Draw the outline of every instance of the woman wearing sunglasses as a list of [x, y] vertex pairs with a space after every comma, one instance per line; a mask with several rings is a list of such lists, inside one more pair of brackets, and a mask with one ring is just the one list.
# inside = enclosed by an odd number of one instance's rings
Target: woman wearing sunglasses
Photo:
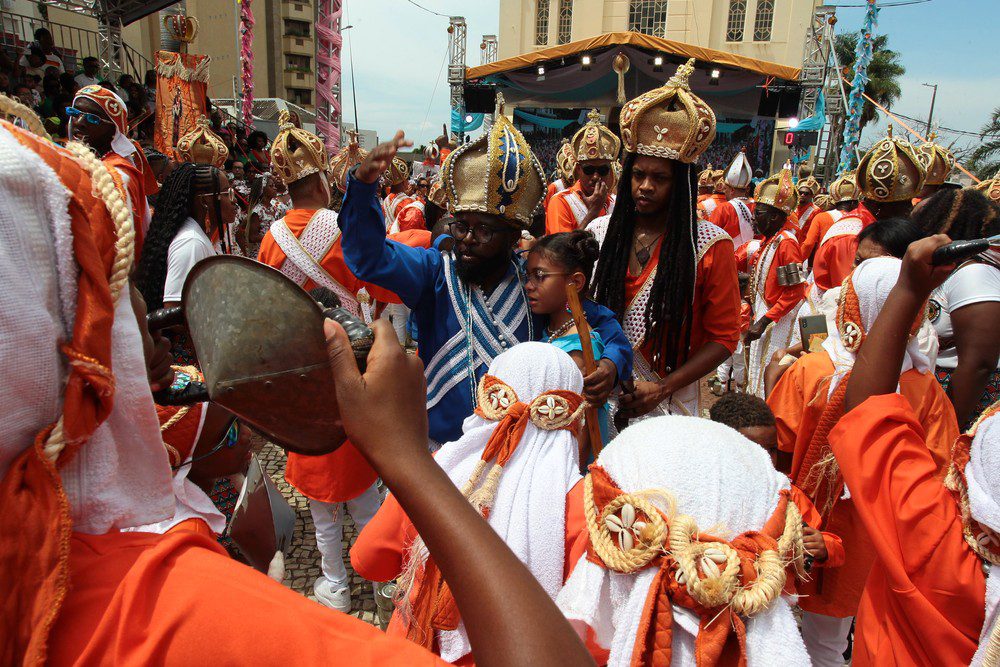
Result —
[[588, 115], [588, 121], [574, 136], [570, 145], [576, 160], [574, 171], [575, 182], [571, 187], [553, 195], [547, 204], [545, 229], [547, 234], [585, 229], [592, 220], [610, 214], [614, 207], [615, 196], [612, 192], [615, 180], [613, 164], [620, 152], [621, 141], [610, 129], [600, 123], [600, 115], [595, 108]]
[[[179, 305], [183, 286], [188, 274], [198, 262], [218, 253], [209, 236], [210, 232], [223, 236], [220, 232], [234, 222], [236, 209], [234, 193], [224, 172], [210, 165], [185, 163], [181, 165], [168, 176], [162, 186], [142, 257], [139, 263], [137, 285], [150, 310]], [[193, 351], [183, 335], [175, 334], [171, 337], [173, 357], [180, 363], [196, 364]]]

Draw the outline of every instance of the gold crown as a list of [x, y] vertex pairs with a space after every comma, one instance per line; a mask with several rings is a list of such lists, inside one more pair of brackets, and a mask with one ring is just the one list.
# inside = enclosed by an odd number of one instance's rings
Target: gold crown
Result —
[[488, 134], [451, 152], [442, 166], [441, 175], [445, 185], [450, 211], [457, 213], [465, 211], [482, 213], [499, 216], [509, 223], [524, 228], [530, 225], [534, 216], [540, 211], [546, 190], [545, 176], [541, 166], [522, 135], [503, 113], [503, 95], [498, 95], [496, 118]]
[[829, 193], [834, 204], [845, 201], [856, 200], [860, 200], [860, 190], [857, 183], [856, 171], [849, 171], [844, 173], [831, 184], [829, 188]]
[[722, 187], [725, 183], [725, 170], [720, 169], [712, 171], [711, 179], [714, 187], [718, 189]]
[[410, 169], [407, 163], [397, 156], [394, 156], [390, 165], [383, 174], [383, 178], [388, 185], [393, 186], [408, 180], [410, 175]]
[[221, 169], [225, 164], [229, 155], [229, 150], [220, 137], [212, 131], [210, 121], [204, 115], [196, 120], [195, 128], [180, 138], [177, 143], [176, 150], [182, 162], [209, 164]]
[[166, 15], [163, 20], [163, 25], [174, 39], [186, 44], [193, 42], [198, 33], [199, 24], [196, 18], [183, 15]]
[[699, 174], [697, 183], [699, 188], [704, 187], [713, 187], [715, 182], [715, 172], [712, 168], [712, 164], [708, 164]]
[[797, 191], [801, 192], [804, 190], [809, 192], [814, 196], [820, 192], [821, 186], [817, 179], [811, 175], [800, 179], [796, 186]]
[[572, 148], [576, 161], [601, 160], [614, 161], [618, 156], [621, 146], [621, 141], [614, 133], [600, 122], [600, 113], [594, 108], [588, 114], [588, 122], [575, 133], [572, 140]]
[[982, 181], [974, 186], [974, 189], [980, 191], [994, 203], [1000, 204], [1000, 171], [998, 171], [996, 175], [991, 179]]
[[567, 186], [573, 182], [576, 162], [576, 157], [572, 145], [568, 139], [564, 138], [557, 153], [556, 158], [557, 171], [559, 176]]
[[829, 211], [834, 207], [834, 203], [832, 197], [826, 194], [819, 194], [815, 196], [813, 203], [822, 211]]
[[443, 209], [447, 210], [448, 204], [445, 189], [441, 180], [437, 179], [430, 185], [427, 197], [428, 201]]
[[368, 152], [361, 148], [358, 142], [358, 132], [348, 131], [348, 144], [339, 151], [330, 161], [330, 172], [333, 183], [342, 192], [346, 193], [346, 179], [348, 171], [354, 166], [359, 164], [368, 156]]
[[279, 113], [279, 133], [272, 143], [271, 154], [272, 169], [281, 181], [286, 185], [316, 173], [326, 172], [329, 168], [328, 153], [322, 140], [317, 136], [305, 130], [295, 127], [287, 110], [282, 109]]
[[945, 181], [954, 167], [957, 160], [951, 152], [934, 142], [936, 136], [932, 133], [926, 142], [920, 145], [916, 150], [916, 154], [925, 170], [924, 185], [942, 185]]
[[881, 202], [894, 202], [911, 200], [921, 191], [925, 176], [924, 168], [911, 145], [906, 141], [893, 136], [891, 124], [887, 136], [876, 144], [861, 160], [857, 169], [857, 181], [863, 198]]
[[798, 200], [797, 192], [793, 184], [791, 171], [786, 167], [776, 174], [771, 176], [763, 181], [757, 186], [754, 199], [756, 203], [769, 205], [789, 214], [795, 210]]
[[621, 132], [626, 152], [678, 160], [685, 163], [693, 163], [715, 138], [716, 118], [711, 108], [690, 90], [688, 80], [694, 69], [694, 58], [678, 68], [677, 73], [662, 87], [649, 91], [627, 103], [620, 113]]

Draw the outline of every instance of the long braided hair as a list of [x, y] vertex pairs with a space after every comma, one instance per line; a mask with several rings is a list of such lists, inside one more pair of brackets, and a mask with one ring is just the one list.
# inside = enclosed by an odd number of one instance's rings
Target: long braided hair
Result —
[[928, 234], [946, 233], [954, 240], [967, 240], [991, 236], [1000, 232], [1000, 208], [981, 192], [971, 189], [950, 189], [937, 192], [913, 211], [911, 218]]
[[[696, 237], [697, 233], [696, 202], [697, 173], [692, 165], [671, 160], [673, 167], [673, 186], [666, 214], [666, 227], [658, 259], [658, 266], [644, 314], [646, 342], [651, 342], [654, 351], [651, 363], [656, 370], [676, 369], [685, 356], [690, 343], [693, 303], [696, 274]], [[601, 250], [594, 281], [594, 299], [614, 312], [623, 323], [626, 307], [625, 283], [633, 247], [633, 238], [637, 213], [632, 192], [632, 174], [636, 156], [630, 152], [625, 158], [619, 183], [616, 203]]]
[[[178, 166], [165, 180], [161, 187], [156, 208], [143, 246], [141, 258], [138, 266], [136, 284], [150, 310], [163, 308], [163, 292], [167, 275], [167, 266], [169, 246], [180, 229], [188, 218], [192, 217], [192, 211], [196, 196], [200, 194], [219, 194], [220, 180], [218, 169], [210, 165], [186, 163]], [[216, 197], [216, 220], [221, 220], [220, 205]]]

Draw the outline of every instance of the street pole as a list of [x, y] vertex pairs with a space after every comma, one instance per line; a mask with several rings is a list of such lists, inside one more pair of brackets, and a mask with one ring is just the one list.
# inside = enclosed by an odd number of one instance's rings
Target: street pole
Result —
[[938, 87], [938, 84], [933, 84], [923, 83], [922, 85], [933, 89], [932, 96], [927, 124], [927, 134], [930, 135], [932, 131], [932, 123], [937, 91]]

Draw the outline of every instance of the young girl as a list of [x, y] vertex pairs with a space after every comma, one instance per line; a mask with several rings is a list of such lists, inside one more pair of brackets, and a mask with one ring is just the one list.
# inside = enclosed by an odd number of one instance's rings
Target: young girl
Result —
[[[530, 251], [526, 264], [526, 278], [525, 285], [529, 306], [534, 314], [546, 316], [546, 327], [542, 333], [542, 339], [569, 353], [581, 371], [586, 376], [581, 341], [567, 303], [566, 289], [568, 284], [573, 284], [583, 299], [588, 293], [594, 266], [600, 251], [598, 243], [590, 231], [576, 230], [548, 235], [539, 239]], [[605, 403], [597, 410], [602, 440], [606, 444], [609, 440], [609, 407]], [[604, 349], [604, 343], [597, 331], [591, 330], [591, 344], [595, 359], [601, 359]], [[582, 431], [580, 437], [586, 437]]]

